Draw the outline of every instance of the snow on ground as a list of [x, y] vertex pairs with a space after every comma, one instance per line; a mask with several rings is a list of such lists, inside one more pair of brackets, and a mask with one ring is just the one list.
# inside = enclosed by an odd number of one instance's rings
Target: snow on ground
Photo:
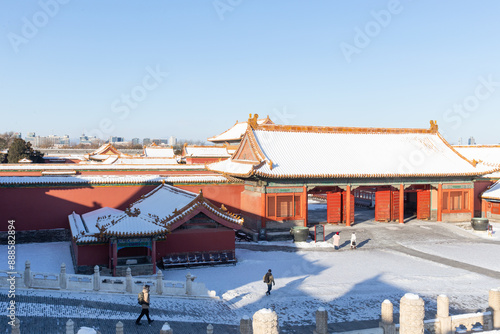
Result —
[[[444, 294], [450, 296], [451, 314], [475, 312], [488, 306], [488, 289], [500, 287], [500, 277], [496, 279], [403, 254], [394, 250], [372, 249], [345, 250], [333, 252], [315, 251], [311, 248], [313, 243], [304, 243], [310, 249], [293, 252], [237, 250], [238, 264], [227, 266], [166, 270], [164, 274], [167, 280], [185, 281], [187, 272], [197, 276], [196, 281], [204, 283], [209, 290], [215, 290], [222, 301], [164, 297], [155, 297], [152, 303], [153, 309], [166, 310], [173, 309], [186, 311], [167, 315], [169, 320], [237, 324], [244, 315], [251, 316], [261, 308], [270, 308], [277, 312], [281, 321], [299, 325], [309, 324], [314, 321], [314, 312], [320, 307], [327, 309], [337, 322], [379, 319], [380, 313], [380, 303], [387, 298], [394, 303], [397, 312], [400, 298], [407, 292], [418, 294], [426, 300], [426, 309], [435, 311], [437, 295]], [[500, 244], [496, 243], [449, 243], [422, 244], [416, 243], [404, 245], [427, 253], [446, 257], [500, 271], [500, 264], [493, 262], [491, 254], [499, 254]], [[40, 244], [19, 244], [16, 248], [17, 271], [23, 271], [26, 258], [31, 261], [33, 271], [59, 273], [61, 261], [66, 263], [68, 272], [72, 271], [69, 243], [60, 242]], [[98, 293], [49, 292], [30, 290], [17, 293], [38, 296], [48, 293], [57, 297], [111, 302], [123, 305], [136, 305], [136, 295], [117, 295]], [[77, 307], [61, 309], [51, 307], [40, 311], [47, 316], [57, 317], [60, 312], [71, 316], [88, 317], [96, 314]], [[276, 282], [271, 296], [265, 296], [266, 286], [261, 279], [268, 269], [272, 269]], [[7, 269], [7, 247], [2, 245], [0, 249], [0, 269]], [[29, 314], [35, 306], [26, 303], [17, 310]], [[116, 318], [132, 319], [137, 315], [120, 312]], [[103, 316], [111, 318], [112, 314], [103, 311]], [[292, 242], [281, 242], [290, 246]]]
[[[66, 274], [74, 274], [74, 269], [72, 263], [72, 259], [70, 249], [70, 242], [56, 242], [52, 243], [43, 243], [21, 244], [17, 244], [15, 250], [16, 272], [23, 272], [25, 268], [25, 264], [26, 260], [29, 260], [31, 264], [31, 271], [36, 272], [40, 272], [59, 273], [61, 268], [62, 263], [66, 263]], [[0, 270], [7, 270], [8, 252], [8, 245], [0, 245]]]

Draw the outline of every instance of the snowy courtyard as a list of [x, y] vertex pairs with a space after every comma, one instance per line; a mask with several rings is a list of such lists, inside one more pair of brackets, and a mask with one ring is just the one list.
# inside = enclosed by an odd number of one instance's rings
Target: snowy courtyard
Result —
[[[329, 243], [320, 246], [311, 241], [306, 243], [276, 242], [242, 243], [237, 245], [237, 265], [168, 270], [164, 272], [166, 280], [184, 281], [188, 272], [196, 276], [196, 280], [205, 283], [209, 290], [215, 290], [220, 300], [202, 300], [182, 298], [157, 297], [152, 300], [152, 310], [164, 310], [160, 315], [157, 311], [155, 319], [169, 321], [186, 321], [236, 325], [244, 315], [252, 316], [258, 309], [273, 308], [278, 314], [280, 322], [295, 325], [310, 325], [314, 320], [314, 312], [320, 307], [327, 308], [333, 322], [341, 323], [345, 322], [377, 320], [380, 314], [380, 303], [387, 298], [394, 303], [396, 313], [400, 298], [407, 292], [416, 293], [426, 301], [426, 309], [430, 318], [435, 311], [437, 295], [446, 294], [450, 299], [450, 313], [455, 314], [484, 310], [487, 306], [488, 289], [500, 287], [500, 275], [496, 278], [464, 268], [405, 254], [397, 248], [409, 249], [479, 267], [495, 272], [500, 272], [500, 244], [497, 232], [492, 237], [483, 232], [465, 230], [450, 224], [445, 226], [427, 222], [415, 222], [402, 227], [396, 224], [356, 229], [360, 243], [367, 242], [355, 251], [344, 247], [335, 252]], [[24, 271], [24, 262], [29, 258], [32, 271], [58, 273], [62, 262], [66, 263], [68, 273], [73, 273], [69, 242], [40, 244], [17, 244], [17, 271]], [[74, 307], [38, 307], [30, 307], [29, 301], [18, 306], [18, 316], [35, 315], [49, 317], [65, 316], [73, 318], [134, 319], [137, 315], [133, 312], [105, 311], [96, 312], [90, 308]], [[16, 293], [27, 298], [45, 296], [70, 300], [101, 301], [123, 305], [136, 306], [135, 295], [94, 294], [32, 290], [20, 290]], [[261, 279], [267, 270], [272, 268], [276, 281], [271, 296], [265, 296], [266, 286]], [[7, 246], [0, 246], [1, 262], [6, 263]], [[392, 246], [384, 247], [394, 234], [400, 236]], [[271, 248], [287, 246], [290, 251], [276, 251]], [[248, 244], [252, 247], [262, 247], [263, 252], [249, 249]], [[494, 223], [494, 230], [500, 228], [500, 224]], [[414, 231], [421, 232], [420, 237], [416, 238]], [[382, 234], [388, 239], [382, 241]]]

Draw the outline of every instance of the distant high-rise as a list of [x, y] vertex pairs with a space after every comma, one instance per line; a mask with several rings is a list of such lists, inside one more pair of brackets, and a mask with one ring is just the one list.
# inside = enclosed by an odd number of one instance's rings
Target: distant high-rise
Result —
[[168, 145], [173, 146], [177, 144], [177, 140], [176, 137], [172, 136], [170, 136], [168, 141]]
[[458, 141], [458, 145], [462, 145], [463, 141], [461, 136]]
[[140, 143], [140, 139], [138, 138], [133, 138], [132, 141], [132, 145], [139, 145]]
[[471, 136], [468, 140], [468, 145], [476, 145], [476, 143], [475, 138]]
[[121, 143], [125, 141], [124, 138], [125, 137], [112, 136], [111, 138], [110, 136], [109, 142], [112, 143]]
[[143, 145], [147, 146], [151, 144], [151, 139], [149, 138], [144, 138], [143, 141]]
[[95, 136], [88, 136], [84, 134], [83, 133], [80, 137], [80, 144], [88, 145], [92, 144], [92, 143], [97, 141], [97, 137]]

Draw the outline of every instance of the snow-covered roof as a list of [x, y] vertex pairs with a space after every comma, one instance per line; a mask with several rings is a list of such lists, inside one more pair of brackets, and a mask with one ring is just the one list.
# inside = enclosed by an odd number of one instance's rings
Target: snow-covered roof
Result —
[[101, 241], [110, 236], [127, 237], [136, 237], [157, 235], [161, 236], [178, 227], [198, 213], [203, 212], [216, 218], [218, 222], [230, 228], [239, 229], [243, 223], [243, 219], [216, 207], [203, 197], [202, 193], [197, 194], [168, 185], [163, 184], [133, 203], [124, 211], [108, 208], [98, 209], [80, 216], [74, 212], [68, 216], [73, 237], [76, 242], [80, 243]]
[[114, 163], [117, 164], [129, 164], [150, 165], [161, 165], [178, 164], [178, 161], [174, 158], [169, 158], [139, 157], [136, 157], [132, 158], [120, 158]]
[[485, 164], [500, 166], [500, 145], [464, 145], [462, 146], [453, 146], [454, 149], [471, 161], [474, 160], [482, 162]]
[[431, 129], [409, 129], [363, 128], [266, 125], [250, 124], [238, 149], [231, 159], [208, 165], [208, 169], [235, 176], [247, 177], [254, 175], [270, 178], [333, 178], [404, 177], [474, 176], [493, 172], [499, 168], [476, 163], [468, 160], [453, 149], [437, 131], [437, 124], [431, 120]]
[[183, 157], [211, 157], [228, 158], [231, 156], [228, 152], [227, 148], [224, 146], [206, 146], [186, 145], [183, 149]]
[[229, 182], [230, 180], [226, 177], [222, 175], [217, 175], [201, 174], [199, 175], [179, 175], [171, 176], [149, 175], [113, 175], [79, 176], [0, 176], [0, 184], [6, 185], [23, 184], [104, 184], [127, 183], [131, 184], [138, 183], [159, 183], [163, 181], [169, 183], [216, 183]]
[[[115, 161], [117, 157], [130, 157], [130, 155], [126, 154], [123, 153], [116, 149], [111, 143], [106, 143], [108, 144], [104, 144], [96, 150], [84, 156], [86, 159], [91, 160], [104, 161], [112, 157], [115, 157]], [[108, 163], [113, 163], [114, 161], [110, 162], [110, 161], [105, 162]]]
[[494, 184], [484, 192], [483, 193], [481, 197], [484, 199], [496, 200], [500, 200], [500, 181], [498, 181]]
[[[236, 141], [241, 139], [245, 133], [248, 126], [248, 121], [242, 122], [237, 121], [231, 128], [220, 134], [207, 139], [209, 141], [213, 142], [217, 142]], [[259, 124], [275, 124], [269, 119], [269, 115], [264, 119], [258, 119], [257, 122]]]
[[52, 170], [66, 170], [70, 169], [75, 170], [125, 170], [129, 169], [140, 170], [144, 169], [151, 170], [169, 170], [188, 169], [192, 170], [201, 169], [205, 169], [197, 165], [191, 165], [169, 164], [162, 165], [150, 164], [117, 164], [89, 163], [67, 164], [60, 164], [62, 163], [52, 164], [42, 163], [38, 164], [34, 163], [35, 164], [0, 164], [0, 171], [29, 171]]
[[170, 158], [174, 158], [175, 156], [173, 147], [150, 146], [149, 146], [144, 148], [144, 155], [147, 157], [153, 157]]

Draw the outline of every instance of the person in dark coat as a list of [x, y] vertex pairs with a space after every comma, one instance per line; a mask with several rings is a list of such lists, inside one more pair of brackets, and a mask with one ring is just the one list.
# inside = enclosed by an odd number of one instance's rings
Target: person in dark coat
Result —
[[142, 317], [145, 315], [147, 319], [149, 324], [150, 324], [155, 320], [151, 320], [149, 314], [150, 294], [150, 286], [148, 285], [144, 285], [142, 293], [143, 295], [142, 310], [139, 316], [136, 321], [136, 325], [141, 325], [140, 320], [141, 322]]
[[275, 285], [274, 277], [273, 277], [271, 269], [269, 269], [267, 273], [264, 275], [263, 279], [264, 283], [266, 283], [268, 287], [267, 293], [265, 294], [269, 296], [271, 294], [272, 286]]

